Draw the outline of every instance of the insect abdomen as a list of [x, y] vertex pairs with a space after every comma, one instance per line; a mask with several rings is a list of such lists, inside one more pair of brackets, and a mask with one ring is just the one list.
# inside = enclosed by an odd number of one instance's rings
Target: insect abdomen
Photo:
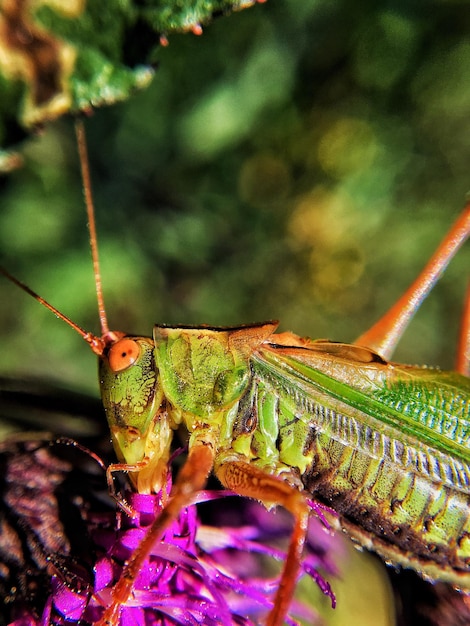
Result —
[[355, 450], [323, 435], [319, 437], [315, 446], [316, 452], [312, 465], [301, 477], [306, 488], [332, 506], [341, 516], [343, 526], [359, 543], [375, 550], [393, 562], [412, 566], [419, 571], [432, 577], [441, 577], [461, 586], [470, 586], [470, 524], [468, 495], [458, 490], [450, 488], [384, 459], [376, 459], [359, 450]]
[[448, 581], [457, 586], [470, 589], [470, 517], [469, 510], [468, 463], [401, 432], [320, 390], [314, 397], [291, 385], [282, 385], [280, 379], [262, 368], [241, 403], [232, 433], [234, 446], [273, 473], [280, 474], [283, 466], [297, 474], [308, 491], [331, 506], [339, 513], [342, 527], [361, 545], [377, 552], [390, 562], [413, 568], [425, 576]]

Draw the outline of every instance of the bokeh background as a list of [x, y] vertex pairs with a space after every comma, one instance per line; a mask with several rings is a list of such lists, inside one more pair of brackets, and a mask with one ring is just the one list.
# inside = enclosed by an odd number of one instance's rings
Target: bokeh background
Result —
[[[153, 323], [229, 325], [279, 318], [282, 329], [304, 335], [350, 341], [367, 329], [397, 298], [422, 267], [461, 208], [470, 187], [470, 4], [444, 2], [348, 2], [344, 0], [273, 0], [212, 23], [201, 36], [172, 35], [169, 47], [160, 49], [159, 68], [151, 88], [122, 105], [97, 112], [87, 123], [106, 303], [112, 328], [150, 335]], [[86, 329], [99, 332], [79, 172], [72, 122], [64, 120], [53, 124], [25, 147], [25, 167], [1, 182], [0, 245], [2, 264]], [[7, 281], [0, 279], [0, 374], [16, 377], [38, 377], [97, 395], [96, 360], [76, 334]], [[400, 361], [452, 368], [470, 257], [468, 246], [453, 263], [407, 332], [394, 357]]]
[[[423, 265], [462, 206], [469, 188], [470, 4], [433, 2], [390, 3], [325, 1], [276, 0], [213, 22], [200, 37], [189, 35], [171, 36], [169, 48], [161, 48], [160, 67], [152, 87], [124, 104], [97, 112], [87, 123], [107, 307], [112, 327], [148, 335], [154, 322], [227, 325], [276, 318], [283, 328], [304, 335], [350, 341], [366, 329], [399, 295]], [[49, 127], [25, 148], [26, 166], [3, 182], [0, 218], [0, 245], [4, 264], [81, 325], [96, 332], [97, 324], [79, 173], [72, 124], [64, 120]], [[9, 374], [43, 375], [80, 388], [96, 390], [93, 359], [72, 332], [13, 286], [2, 280], [0, 329], [2, 333], [1, 370]], [[462, 252], [425, 306], [395, 356], [407, 362], [452, 366], [469, 252]]]

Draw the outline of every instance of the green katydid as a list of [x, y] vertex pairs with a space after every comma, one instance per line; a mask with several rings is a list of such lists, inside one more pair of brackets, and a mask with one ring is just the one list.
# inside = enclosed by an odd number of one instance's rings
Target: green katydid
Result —
[[315, 341], [288, 333], [276, 334], [276, 322], [228, 328], [155, 326], [153, 337], [132, 336], [109, 330], [102, 298], [90, 180], [82, 124], [77, 126], [102, 331], [101, 338], [86, 332], [6, 272], [2, 272], [77, 330], [99, 357], [101, 394], [119, 463], [108, 467], [108, 482], [115, 471], [127, 471], [134, 488], [141, 493], [159, 492], [164, 485], [174, 431], [183, 425], [189, 433], [188, 457], [177, 477], [166, 505], [129, 561], [114, 591], [112, 602], [98, 624], [119, 624], [120, 609], [131, 597], [135, 579], [154, 542], [159, 539], [170, 523], [204, 486], [211, 471], [229, 489], [241, 495], [286, 508], [294, 516], [294, 526], [279, 587], [266, 625], [280, 626], [291, 602], [301, 559], [309, 515], [308, 497], [312, 494], [338, 511], [341, 527], [360, 545], [378, 552], [386, 561], [412, 568], [427, 578], [446, 581], [461, 589], [470, 591], [470, 446], [469, 311], [467, 307], [457, 372], [443, 372], [388, 362], [405, 326], [470, 233], [470, 203], [465, 209], [417, 280], [382, 320], [351, 345], [320, 340]]

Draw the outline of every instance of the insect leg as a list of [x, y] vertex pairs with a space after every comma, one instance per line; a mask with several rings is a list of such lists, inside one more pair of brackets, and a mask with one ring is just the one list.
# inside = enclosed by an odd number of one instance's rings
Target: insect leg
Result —
[[287, 557], [281, 577], [280, 585], [275, 598], [273, 607], [266, 621], [266, 626], [281, 626], [283, 622], [293, 596], [297, 580], [297, 576], [300, 566], [307, 531], [310, 508], [304, 495], [298, 490], [281, 479], [271, 475], [245, 461], [216, 459], [215, 473], [224, 486], [240, 495], [258, 499], [266, 505], [278, 505], [283, 507], [293, 514], [295, 520], [294, 527], [291, 537]]
[[389, 360], [398, 342], [414, 314], [442, 274], [450, 261], [470, 234], [470, 203], [468, 203], [458, 218], [442, 241], [424, 269], [418, 277], [386, 314], [365, 333], [358, 338], [354, 343], [358, 345], [366, 346], [372, 349], [385, 359]]
[[109, 494], [117, 504], [128, 516], [132, 518], [136, 516], [136, 512], [132, 508], [125, 499], [123, 495], [117, 491], [114, 481], [113, 474], [119, 472], [125, 472], [127, 473], [141, 470], [148, 466], [148, 461], [144, 461], [134, 464], [116, 463], [110, 464], [106, 469], [106, 477]]
[[189, 504], [196, 493], [204, 488], [209, 474], [213, 466], [214, 456], [214, 448], [209, 440], [196, 440], [190, 448], [186, 462], [180, 471], [172, 490], [169, 501], [161, 513], [149, 527], [144, 538], [134, 552], [124, 568], [120, 578], [113, 590], [113, 599], [111, 604], [105, 611], [101, 619], [97, 622], [96, 626], [118, 626], [121, 606], [127, 602], [131, 596], [134, 583], [146, 559], [149, 555], [155, 542], [160, 539], [167, 528], [178, 516], [183, 508]]
[[469, 283], [467, 290], [460, 332], [458, 353], [456, 367], [456, 371], [466, 376], [470, 377], [470, 285]]

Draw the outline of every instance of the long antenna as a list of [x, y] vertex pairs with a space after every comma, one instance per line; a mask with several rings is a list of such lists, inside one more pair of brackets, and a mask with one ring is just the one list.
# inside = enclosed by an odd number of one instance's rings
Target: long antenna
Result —
[[78, 148], [87, 213], [90, 238], [90, 245], [95, 279], [95, 283], [102, 336], [98, 337], [86, 331], [30, 288], [24, 283], [10, 274], [7, 270], [0, 266], [0, 273], [35, 299], [80, 334], [85, 341], [89, 344], [94, 353], [99, 356], [103, 354], [105, 347], [114, 343], [122, 337], [125, 333], [113, 332], [109, 331], [102, 290], [102, 286], [98, 252], [95, 216], [91, 188], [91, 180], [88, 160], [85, 134], [83, 122], [78, 118], [75, 125]]
[[90, 244], [95, 281], [95, 285], [100, 323], [102, 336], [109, 336], [109, 329], [103, 295], [102, 284], [98, 251], [96, 227], [94, 206], [93, 202], [89, 164], [85, 131], [82, 118], [77, 118], [75, 122], [75, 127], [82, 178], [84, 195], [88, 220], [88, 226], [90, 238]]
[[57, 317], [64, 321], [77, 332], [81, 335], [84, 340], [90, 345], [93, 351], [98, 355], [102, 355], [105, 345], [105, 341], [89, 332], [87, 332], [43, 298], [35, 292], [32, 289], [9, 273], [9, 272], [0, 265], [0, 273], [12, 282], [34, 298], [41, 304], [51, 311]]

